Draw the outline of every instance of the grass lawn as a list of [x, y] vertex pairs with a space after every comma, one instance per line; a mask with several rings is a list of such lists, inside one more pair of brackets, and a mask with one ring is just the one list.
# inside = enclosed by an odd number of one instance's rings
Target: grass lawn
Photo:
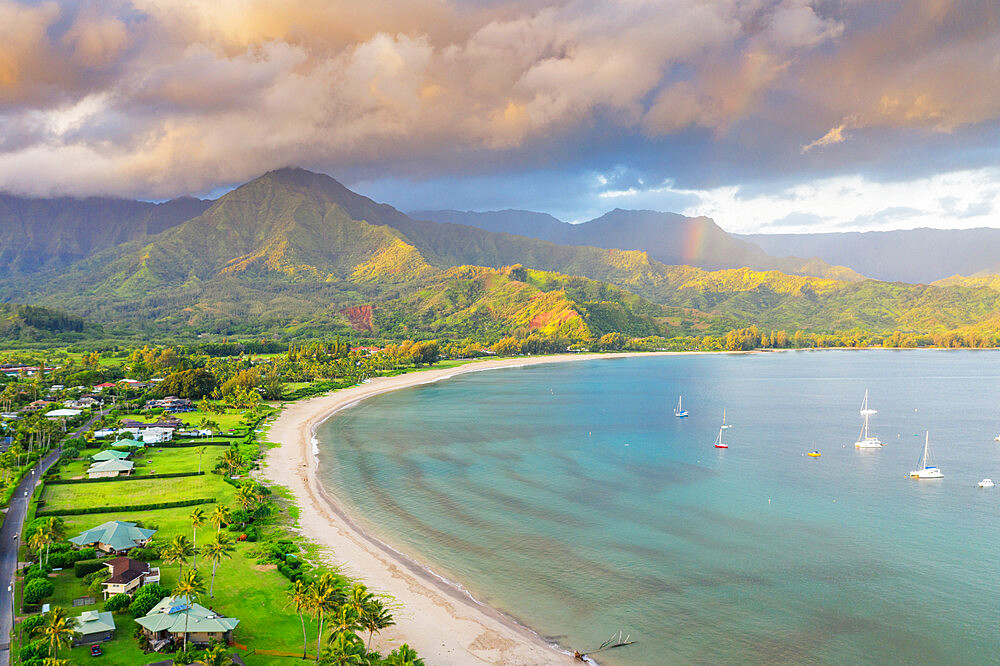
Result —
[[243, 417], [243, 411], [227, 409], [225, 414], [210, 413], [198, 410], [190, 412], [184, 412], [170, 415], [166, 414], [150, 416], [140, 413], [135, 413], [120, 415], [118, 419], [130, 419], [145, 422], [152, 422], [160, 418], [164, 418], [168, 416], [175, 416], [188, 426], [201, 427], [201, 421], [204, 419], [216, 422], [223, 431], [239, 428]]
[[[167, 448], [159, 448], [154, 445], [144, 449], [136, 450], [130, 459], [135, 465], [132, 475], [137, 476], [183, 472], [195, 472], [199, 470], [199, 447]], [[69, 479], [86, 477], [86, 471], [92, 463], [91, 456], [98, 452], [98, 449], [89, 449], [81, 452], [81, 459], [62, 464], [59, 473], [60, 479]], [[207, 473], [213, 469], [218, 458], [224, 454], [226, 447], [218, 446], [205, 446], [205, 451], [201, 458], [201, 469]]]
[[215, 497], [219, 502], [230, 503], [235, 489], [224, 483], [220, 477], [211, 474], [203, 476], [161, 479], [146, 479], [80, 484], [46, 486], [43, 493], [44, 509], [49, 510], [166, 502]]

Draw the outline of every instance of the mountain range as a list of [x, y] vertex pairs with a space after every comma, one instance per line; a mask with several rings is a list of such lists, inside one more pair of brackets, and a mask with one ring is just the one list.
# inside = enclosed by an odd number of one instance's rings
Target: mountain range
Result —
[[910, 230], [805, 234], [760, 234], [737, 236], [772, 253], [793, 253], [819, 257], [826, 261], [846, 265], [867, 276], [882, 280], [916, 283], [929, 283], [956, 275], [969, 276], [1000, 273], [1000, 229], [984, 228], [949, 230], [919, 228]]
[[[314, 336], [353, 330], [382, 337], [471, 337], [487, 339], [534, 333], [585, 340], [614, 330], [631, 336], [720, 334], [732, 328], [751, 324], [774, 329], [823, 331], [936, 331], [991, 323], [1000, 305], [1000, 294], [989, 281], [932, 285], [895, 284], [868, 279], [829, 264], [771, 257], [751, 243], [729, 237], [710, 220], [644, 212], [613, 211], [575, 232], [544, 222], [566, 236], [554, 241], [448, 221], [421, 220], [352, 192], [328, 176], [297, 169], [272, 171], [210, 202], [188, 199], [156, 204], [98, 199], [27, 200], [10, 197], [0, 212], [4, 266], [0, 274], [0, 300], [62, 309], [113, 332], [116, 326], [159, 333]], [[840, 278], [757, 269], [743, 264], [789, 260], [801, 270], [809, 263]], [[693, 232], [702, 244], [690, 262], [702, 261], [706, 267], [663, 263], [656, 256], [683, 259], [677, 239], [690, 240]], [[621, 248], [611, 246], [616, 225], [623, 229]], [[53, 214], [60, 224], [46, 227]]]

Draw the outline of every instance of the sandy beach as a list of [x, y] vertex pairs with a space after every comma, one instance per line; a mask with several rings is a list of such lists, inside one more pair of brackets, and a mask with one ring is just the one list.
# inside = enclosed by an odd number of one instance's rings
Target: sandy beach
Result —
[[268, 452], [264, 474], [267, 478], [292, 490], [301, 508], [300, 526], [304, 536], [326, 548], [329, 561], [376, 592], [389, 595], [403, 607], [395, 613], [396, 625], [383, 632], [372, 645], [385, 654], [404, 642], [415, 648], [428, 664], [544, 664], [573, 662], [573, 658], [506, 616], [485, 605], [479, 604], [458, 588], [442, 580], [362, 531], [323, 488], [316, 476], [316, 462], [311, 443], [317, 425], [338, 411], [366, 398], [386, 392], [448, 378], [470, 372], [540, 364], [653, 355], [622, 353], [531, 357], [478, 361], [454, 368], [434, 369], [388, 378], [377, 378], [365, 384], [288, 405], [270, 427], [269, 440], [281, 444]]

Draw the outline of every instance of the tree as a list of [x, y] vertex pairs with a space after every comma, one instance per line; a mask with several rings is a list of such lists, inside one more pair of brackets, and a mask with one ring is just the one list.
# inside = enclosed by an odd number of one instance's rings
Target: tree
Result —
[[187, 562], [187, 558], [194, 554], [194, 549], [190, 541], [188, 541], [184, 535], [176, 535], [170, 543], [161, 552], [161, 557], [167, 564], [178, 563], [179, 568], [178, 575], [180, 579], [182, 571], [182, 566]]
[[[195, 602], [198, 595], [204, 592], [204, 587], [197, 571], [193, 569], [186, 572], [179, 580], [172, 593], [176, 597], [183, 597], [189, 605]], [[185, 614], [185, 630], [183, 646], [185, 652], [187, 648], [188, 624], [190, 613]]]
[[372, 664], [369, 658], [363, 642], [356, 634], [349, 632], [339, 632], [331, 635], [327, 645], [319, 655], [317, 661], [325, 666], [342, 666]]
[[158, 387], [158, 392], [164, 395], [174, 395], [185, 398], [194, 399], [203, 398], [212, 393], [216, 386], [216, 377], [212, 372], [203, 368], [185, 370], [169, 374]]
[[228, 448], [223, 455], [220, 462], [227, 470], [229, 476], [233, 476], [245, 463], [244, 459], [235, 446]]
[[417, 652], [404, 643], [394, 650], [381, 662], [387, 666], [424, 666], [424, 662], [418, 656]]
[[206, 651], [206, 652], [202, 658], [195, 663], [205, 666], [223, 666], [227, 663], [231, 663], [231, 660], [227, 661], [228, 654], [224, 646], [220, 645], [216, 645]]
[[309, 587], [300, 579], [295, 581], [288, 593], [289, 597], [288, 604], [292, 605], [300, 618], [303, 636], [303, 649], [302, 660], [307, 659], [307, 637], [304, 619], [304, 614], [310, 610], [310, 594]]
[[343, 598], [332, 574], [324, 573], [321, 577], [310, 585], [308, 597], [308, 606], [312, 615], [317, 619], [318, 624], [317, 647], [317, 660], [319, 659], [319, 655], [325, 617], [329, 613], [335, 609]]
[[218, 563], [224, 558], [232, 559], [232, 554], [235, 549], [227, 535], [221, 532], [217, 532], [213, 540], [202, 549], [203, 554], [212, 562], [212, 575], [210, 589], [210, 597], [214, 598], [214, 580]]
[[25, 584], [23, 590], [23, 602], [26, 604], [33, 604], [37, 603], [43, 599], [50, 596], [54, 593], [54, 584], [46, 578], [35, 578]]
[[195, 507], [189, 515], [189, 519], [192, 525], [193, 533], [192, 547], [194, 559], [194, 568], [197, 568], [197, 528], [205, 524], [206, 518], [204, 512], [200, 507]]
[[63, 645], [69, 646], [79, 634], [75, 629], [76, 621], [68, 616], [65, 608], [58, 606], [45, 614], [45, 622], [36, 628], [35, 632], [43, 637], [49, 644], [49, 656], [55, 658], [59, 648]]
[[222, 525], [228, 525], [231, 521], [231, 516], [230, 509], [226, 506], [221, 504], [216, 506], [209, 520], [216, 528], [218, 533], [221, 530]]
[[396, 624], [389, 610], [382, 601], [376, 598], [371, 600], [364, 608], [360, 618], [362, 628], [369, 632], [368, 640], [366, 643], [366, 649], [370, 649], [370, 644], [374, 634], [381, 630]]

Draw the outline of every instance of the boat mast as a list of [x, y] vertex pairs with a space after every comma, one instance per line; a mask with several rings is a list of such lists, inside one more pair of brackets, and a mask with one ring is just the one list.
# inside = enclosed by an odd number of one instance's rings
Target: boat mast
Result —
[[926, 431], [925, 436], [925, 448], [923, 458], [923, 468], [927, 470], [927, 464], [929, 448], [929, 431]]

